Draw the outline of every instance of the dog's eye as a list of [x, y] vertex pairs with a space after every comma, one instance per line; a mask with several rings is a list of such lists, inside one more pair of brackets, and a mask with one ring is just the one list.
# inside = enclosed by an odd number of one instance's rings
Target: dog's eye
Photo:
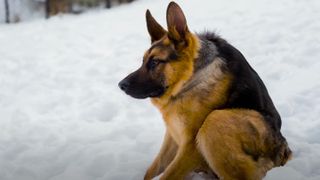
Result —
[[150, 59], [147, 65], [148, 69], [152, 70], [156, 68], [158, 64], [159, 65], [161, 62], [162, 61], [155, 59]]

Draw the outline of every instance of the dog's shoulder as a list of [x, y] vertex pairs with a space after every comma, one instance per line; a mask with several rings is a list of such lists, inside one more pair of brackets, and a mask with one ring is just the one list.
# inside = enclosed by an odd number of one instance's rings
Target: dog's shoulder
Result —
[[204, 33], [198, 34], [199, 39], [201, 42], [201, 47], [199, 51], [199, 61], [195, 68], [197, 71], [211, 63], [216, 59], [221, 59], [226, 63], [225, 67], [228, 72], [232, 74], [233, 78], [230, 89], [228, 95], [228, 100], [223, 108], [239, 108], [252, 109], [257, 111], [261, 113], [265, 118], [272, 128], [279, 130], [281, 126], [281, 120], [280, 116], [275, 107], [263, 82], [256, 71], [252, 68], [245, 58], [241, 52], [222, 38], [214, 33], [210, 32], [206, 32]]

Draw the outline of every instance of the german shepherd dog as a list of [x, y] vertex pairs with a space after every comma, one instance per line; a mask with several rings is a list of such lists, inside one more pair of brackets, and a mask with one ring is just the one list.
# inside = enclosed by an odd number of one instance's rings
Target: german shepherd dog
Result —
[[147, 9], [146, 14], [147, 29], [151, 37], [151, 46], [144, 54], [142, 67], [130, 74], [119, 83], [119, 87], [127, 94], [135, 98], [141, 99], [150, 97], [152, 102], [161, 111], [166, 127], [166, 131], [163, 143], [160, 151], [146, 173], [144, 179], [149, 180], [161, 174], [160, 180], [182, 180], [191, 172], [203, 172], [214, 173], [212, 177], [216, 176], [220, 179], [229, 180], [255, 180], [262, 179], [271, 168], [284, 165], [291, 158], [291, 152], [285, 139], [280, 132], [281, 124], [281, 119], [270, 97], [264, 84], [257, 74], [248, 63], [242, 54], [225, 40], [213, 33], [207, 32], [200, 34], [194, 34], [189, 31], [184, 13], [176, 3], [172, 2], [168, 5], [166, 17], [168, 31], [158, 24]]

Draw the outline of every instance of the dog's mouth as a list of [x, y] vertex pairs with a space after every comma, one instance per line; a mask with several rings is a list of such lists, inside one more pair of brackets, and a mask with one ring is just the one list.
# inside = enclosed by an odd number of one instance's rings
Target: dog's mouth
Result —
[[149, 97], [152, 98], [158, 98], [162, 96], [166, 91], [168, 89], [168, 85], [167, 87], [160, 87], [153, 90], [149, 90], [147, 91], [139, 89], [134, 89], [136, 88], [130, 89], [128, 89], [124, 90], [125, 93], [130, 96], [134, 98], [140, 99], [144, 99]]
[[152, 98], [158, 98], [162, 96], [165, 92], [168, 87], [162, 87], [147, 93], [137, 93], [126, 91], [124, 92], [134, 98], [140, 99], [144, 99], [149, 97]]
[[165, 92], [168, 88], [168, 86], [164, 87], [150, 93], [149, 96], [150, 97], [152, 98], [161, 97]]

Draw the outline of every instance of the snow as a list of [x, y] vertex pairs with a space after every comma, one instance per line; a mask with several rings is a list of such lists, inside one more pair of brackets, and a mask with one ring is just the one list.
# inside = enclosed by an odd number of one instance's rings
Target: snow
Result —
[[[155, 156], [160, 146], [164, 132], [164, 125], [159, 113], [148, 100], [138, 100], [128, 97], [118, 89], [117, 83], [130, 72], [139, 67], [143, 53], [149, 45], [149, 41], [144, 20], [145, 9], [149, 8], [155, 17], [164, 25], [166, 7], [169, 1], [160, 0], [156, 1], [141, 0], [126, 6], [120, 6], [107, 11], [92, 12], [80, 15], [68, 15], [55, 17], [47, 21], [42, 19], [11, 25], [0, 24], [0, 92], [0, 180], [105, 180], [142, 179], [144, 172]], [[265, 82], [276, 105], [282, 116], [283, 122], [282, 132], [287, 139], [294, 154], [293, 159], [284, 167], [274, 169], [267, 174], [266, 180], [279, 180], [286, 179], [299, 180], [304, 179], [313, 180], [320, 179], [320, 122], [318, 118], [320, 114], [320, 21], [320, 2], [316, 0], [304, 1], [300, 0], [256, 1], [252, 0], [238, 1], [204, 0], [200, 3], [196, 0], [177, 1], [183, 8], [187, 17], [190, 29], [198, 32], [206, 29], [215, 30], [235, 46], [240, 49]]]

